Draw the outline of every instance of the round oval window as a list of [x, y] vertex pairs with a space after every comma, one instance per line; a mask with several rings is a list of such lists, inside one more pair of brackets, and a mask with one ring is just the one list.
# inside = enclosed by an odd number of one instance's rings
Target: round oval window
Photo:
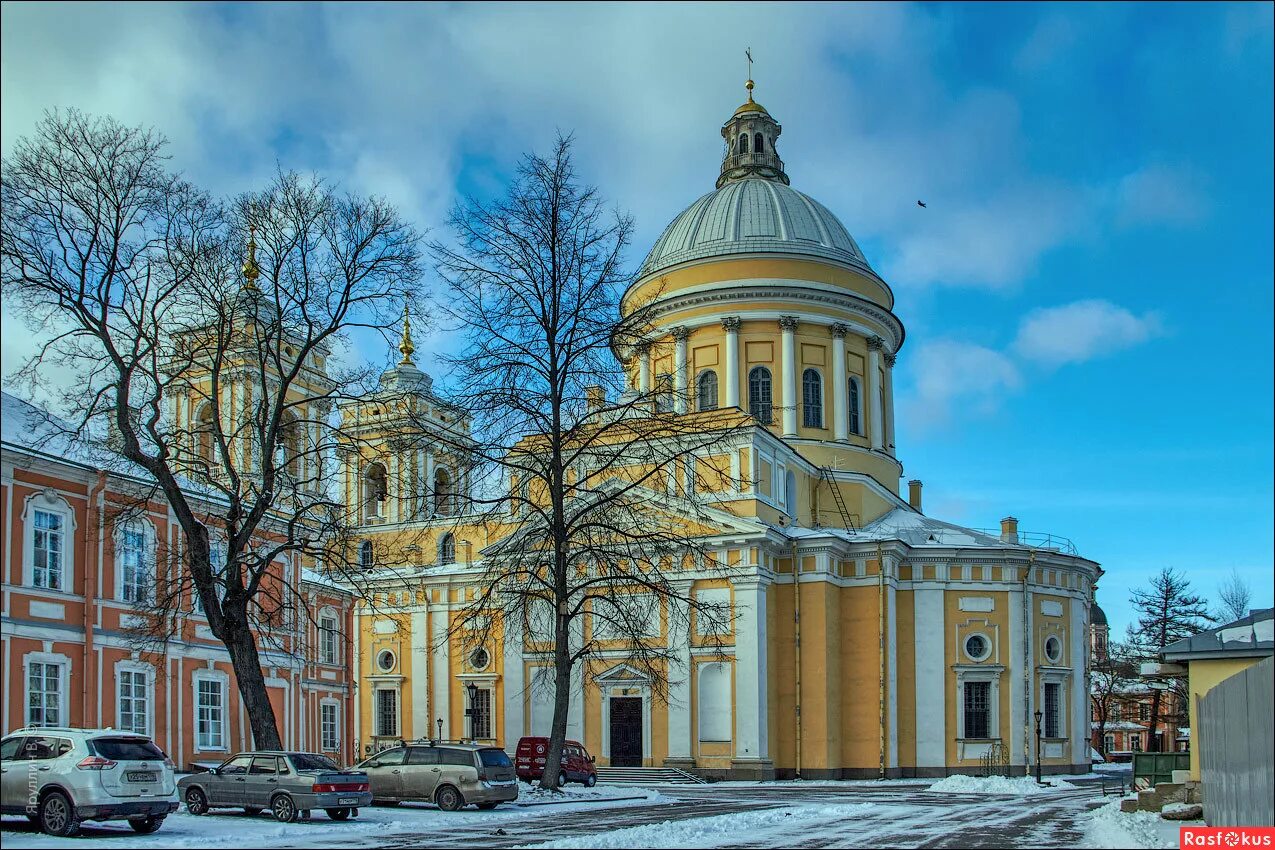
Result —
[[490, 656], [486, 649], [482, 648], [478, 648], [472, 652], [469, 659], [471, 668], [478, 670], [482, 670], [486, 668], [490, 662]]
[[982, 660], [987, 657], [990, 648], [987, 639], [981, 635], [970, 635], [965, 642], [965, 653], [972, 659], [978, 661]]
[[384, 650], [377, 655], [377, 665], [380, 670], [384, 672], [391, 672], [394, 668], [396, 659], [394, 653], [389, 650]]
[[1061, 656], [1061, 641], [1056, 637], [1049, 637], [1045, 644], [1045, 654], [1049, 661], [1057, 663]]

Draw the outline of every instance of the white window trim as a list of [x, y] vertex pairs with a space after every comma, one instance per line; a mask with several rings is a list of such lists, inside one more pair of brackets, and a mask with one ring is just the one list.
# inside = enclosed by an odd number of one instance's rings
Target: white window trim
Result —
[[156, 546], [157, 534], [153, 524], [147, 517], [130, 517], [113, 525], [113, 562], [115, 577], [115, 600], [137, 605], [138, 600], [126, 600], [124, 593], [124, 571], [120, 556], [124, 531], [135, 527], [141, 530], [145, 539], [143, 546], [143, 568], [152, 581], [146, 585], [148, 593], [153, 593], [155, 583], [158, 579]]
[[145, 677], [146, 701], [146, 711], [145, 728], [141, 733], [152, 737], [154, 728], [155, 691], [154, 687], [155, 677], [153, 666], [147, 663], [131, 660], [120, 660], [114, 665], [116, 686], [116, 728], [124, 729], [122, 717], [122, 702], [120, 690], [121, 673], [125, 672], [142, 673]]
[[68, 714], [69, 706], [69, 683], [72, 660], [67, 656], [58, 653], [32, 652], [23, 655], [23, 702], [22, 713], [24, 726], [33, 726], [32, 719], [29, 714], [30, 708], [30, 663], [52, 664], [59, 666], [59, 688], [58, 701], [59, 725], [69, 726], [71, 721]]
[[[373, 688], [372, 717], [372, 728], [374, 737], [402, 737], [402, 711], [401, 688], [396, 684], [389, 685], [379, 684]], [[395, 728], [393, 732], [388, 734], [382, 733], [379, 728], [381, 716], [379, 701], [379, 694], [386, 691], [395, 693]]]
[[25, 499], [21, 517], [23, 537], [23, 586], [36, 589], [34, 582], [34, 539], [35, 535], [34, 510], [61, 515], [63, 521], [63, 539], [61, 588], [42, 587], [37, 589], [48, 592], [70, 594], [75, 586], [75, 546], [77, 523], [74, 509], [65, 498], [51, 488], [30, 495]]
[[[819, 430], [826, 430], [828, 425], [826, 414], [827, 410], [826, 397], [826, 377], [821, 367], [802, 365], [799, 390], [802, 411], [801, 422], [801, 427]], [[819, 411], [820, 425], [806, 425], [805, 376], [807, 371], [813, 371], [819, 378]]]
[[[229, 723], [228, 694], [229, 676], [225, 672], [217, 670], [197, 670], [192, 675], [192, 719], [194, 752], [229, 752]], [[222, 745], [218, 747], [200, 746], [199, 729], [199, 684], [204, 681], [215, 681], [220, 683], [221, 705], [221, 737]]]
[[965, 740], [965, 712], [964, 689], [966, 682], [990, 682], [989, 695], [989, 722], [988, 726], [989, 738], [972, 740], [992, 740], [1002, 738], [999, 712], [1000, 708], [1000, 682], [1002, 667], [984, 665], [974, 666], [956, 665], [955, 669], [957, 677], [955, 693], [956, 704], [957, 740]]
[[[318, 654], [318, 663], [325, 666], [340, 666], [342, 662], [340, 618], [334, 608], [326, 607], [320, 610], [317, 620]], [[334, 653], [330, 659], [325, 654], [324, 645], [325, 629], [323, 625], [328, 618], [332, 621], [333, 648]]]
[[[319, 721], [319, 750], [325, 752], [340, 752], [342, 743], [342, 706], [340, 700], [333, 698], [325, 698], [320, 700]], [[324, 738], [323, 711], [324, 707], [332, 707], [335, 713], [335, 745], [329, 748]]]
[[1049, 741], [1064, 741], [1070, 737], [1069, 708], [1069, 692], [1070, 671], [1051, 671], [1042, 672], [1039, 678], [1036, 704], [1043, 712], [1045, 705], [1045, 684], [1056, 684], [1059, 688], [1058, 711], [1059, 735], [1055, 737], [1045, 737], [1045, 722], [1042, 716], [1042, 739]]
[[[487, 701], [490, 718], [489, 731], [490, 735], [481, 737], [474, 735], [474, 740], [484, 741], [497, 739], [498, 725], [497, 704], [494, 686], [494, 682], [475, 681], [476, 692], [484, 692], [488, 694]], [[472, 711], [474, 707], [468, 693], [468, 689], [466, 686], [464, 699], [465, 707]], [[471, 714], [466, 723], [467, 731], [472, 735], [475, 730], [473, 724], [474, 716]]]

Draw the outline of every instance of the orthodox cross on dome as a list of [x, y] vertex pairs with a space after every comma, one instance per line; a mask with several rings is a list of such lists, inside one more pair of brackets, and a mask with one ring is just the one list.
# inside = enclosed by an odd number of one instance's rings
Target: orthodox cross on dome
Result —
[[402, 336], [398, 349], [403, 356], [398, 365], [414, 365], [413, 356], [415, 350], [411, 335], [410, 317], [407, 304], [405, 302], [403, 316], [404, 322]]
[[745, 50], [748, 65], [748, 69], [746, 88], [748, 92], [748, 101], [753, 103], [752, 90], [754, 86], [752, 78], [751, 67], [752, 69], [753, 59], [751, 55], [751, 49], [750, 47]]
[[722, 128], [721, 133], [726, 143], [721, 172], [716, 184], [719, 189], [726, 183], [747, 178], [760, 178], [780, 182], [788, 186], [789, 180], [774, 147], [782, 129], [764, 107], [755, 101], [753, 95], [754, 84], [751, 71], [753, 61], [750, 47], [744, 51], [748, 64], [748, 77], [746, 83], [747, 101], [735, 110]]
[[255, 225], [250, 225], [250, 233], [247, 245], [247, 257], [242, 267], [242, 273], [245, 281], [244, 290], [250, 293], [257, 293], [259, 290], [256, 282], [259, 276], [260, 269], [256, 259]]

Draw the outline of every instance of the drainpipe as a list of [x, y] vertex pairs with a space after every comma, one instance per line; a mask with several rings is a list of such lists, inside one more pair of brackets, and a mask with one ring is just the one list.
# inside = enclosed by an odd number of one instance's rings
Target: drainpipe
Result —
[[95, 725], [96, 719], [90, 719], [90, 709], [94, 702], [94, 695], [97, 689], [93, 687], [90, 672], [94, 639], [94, 625], [93, 614], [97, 607], [94, 600], [97, 589], [96, 577], [97, 571], [102, 569], [104, 550], [104, 507], [106, 483], [106, 471], [98, 471], [96, 481], [89, 489], [87, 526], [85, 536], [87, 553], [91, 533], [96, 529], [97, 541], [97, 554], [94, 568], [89, 568], [89, 559], [85, 557], [83, 626], [84, 636], [83, 666], [84, 686], [82, 701], [82, 721], [86, 728]]
[[1032, 695], [1030, 637], [1031, 633], [1030, 608], [1028, 601], [1028, 584], [1034, 562], [1035, 550], [1029, 552], [1027, 567], [1024, 572], [1022, 584], [1023, 650], [1023, 677], [1024, 681], [1023, 714], [1024, 763], [1025, 775], [1031, 776], [1030, 760], [1028, 756], [1031, 746], [1031, 699]]
[[879, 713], [879, 779], [885, 779], [886, 741], [885, 675], [884, 595], [885, 585], [885, 566], [881, 544], [878, 541], [877, 548], [878, 571], [879, 579], [878, 584], [879, 670], [878, 691]]
[[799, 584], [800, 572], [797, 544], [795, 540], [791, 543], [791, 552], [794, 580], [794, 633], [795, 667], [795, 774], [797, 779], [801, 779], [802, 755], [802, 719], [801, 712], [802, 692], [801, 637], [800, 606], [800, 588]]

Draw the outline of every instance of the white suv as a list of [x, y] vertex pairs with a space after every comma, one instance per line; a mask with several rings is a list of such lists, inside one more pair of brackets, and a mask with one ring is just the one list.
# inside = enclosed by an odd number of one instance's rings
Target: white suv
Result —
[[134, 830], [145, 835], [157, 831], [168, 814], [177, 809], [173, 764], [147, 736], [107, 729], [101, 730], [45, 727], [14, 730], [0, 739], [0, 809], [6, 814], [24, 814], [49, 835], [72, 836], [79, 830], [81, 821], [127, 819]]

